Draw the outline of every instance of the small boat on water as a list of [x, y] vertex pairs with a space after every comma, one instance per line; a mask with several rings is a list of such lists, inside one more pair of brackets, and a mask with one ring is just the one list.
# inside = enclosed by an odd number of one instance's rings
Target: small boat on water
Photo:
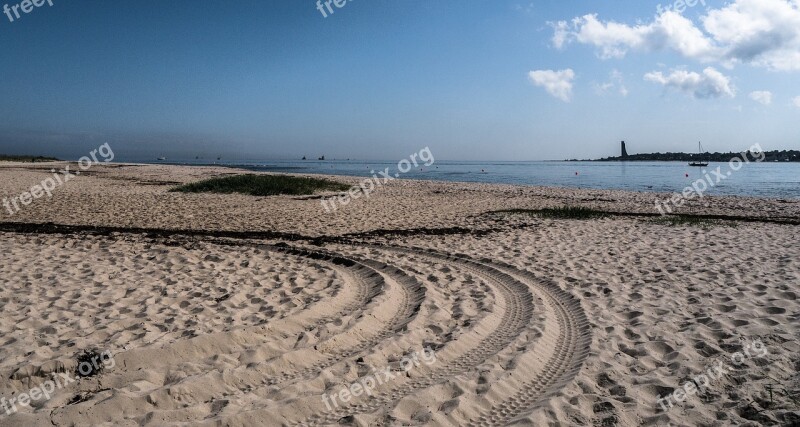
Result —
[[166, 157], [158, 157], [158, 159], [156, 160], [162, 161], [166, 160]]
[[[706, 167], [710, 164], [708, 163], [710, 162], [702, 160], [697, 161], [693, 161], [689, 162], [689, 166], [694, 167]], [[698, 142], [699, 149], [699, 153], [701, 156], [704, 152], [702, 146], [700, 142]]]

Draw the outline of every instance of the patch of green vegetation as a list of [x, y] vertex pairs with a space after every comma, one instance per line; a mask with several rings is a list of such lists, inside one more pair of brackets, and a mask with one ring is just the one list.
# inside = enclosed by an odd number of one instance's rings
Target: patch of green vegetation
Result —
[[19, 162], [30, 162], [34, 163], [39, 162], [46, 162], [59, 161], [59, 159], [51, 157], [39, 156], [30, 156], [8, 155], [0, 155], [0, 161]]
[[487, 214], [521, 214], [545, 218], [558, 219], [587, 219], [613, 217], [618, 218], [638, 218], [642, 221], [653, 224], [658, 224], [672, 226], [692, 226], [706, 228], [718, 226], [733, 227], [738, 227], [741, 222], [767, 222], [799, 225], [800, 223], [782, 220], [772, 220], [765, 218], [710, 216], [686, 214], [659, 215], [654, 213], [646, 213], [631, 211], [622, 212], [614, 211], [605, 211], [582, 207], [572, 207], [567, 206], [536, 210], [528, 209], [510, 209], [487, 212]]
[[578, 219], [582, 220], [587, 219], [603, 218], [609, 216], [609, 213], [604, 211], [583, 207], [569, 206], [564, 206], [562, 207], [550, 208], [535, 210], [515, 209], [496, 211], [498, 213], [524, 214], [533, 215], [538, 217], [554, 219]]
[[703, 228], [710, 228], [716, 226], [724, 226], [737, 227], [738, 223], [731, 221], [726, 221], [695, 216], [685, 215], [668, 215], [667, 216], [663, 216], [651, 220], [652, 222], [675, 227], [682, 226], [691, 226]]
[[216, 193], [229, 194], [238, 193], [255, 196], [292, 195], [311, 195], [318, 191], [346, 191], [352, 187], [333, 181], [325, 179], [298, 177], [279, 175], [260, 175], [248, 174], [226, 177], [209, 179], [176, 187], [170, 192], [197, 193]]

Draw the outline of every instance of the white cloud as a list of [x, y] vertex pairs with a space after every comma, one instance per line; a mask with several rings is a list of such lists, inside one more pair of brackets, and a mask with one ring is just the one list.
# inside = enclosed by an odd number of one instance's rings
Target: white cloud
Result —
[[735, 91], [728, 77], [711, 67], [707, 67], [701, 74], [694, 72], [690, 72], [683, 70], [674, 70], [669, 74], [665, 76], [662, 72], [651, 72], [646, 74], [643, 78], [647, 81], [658, 83], [667, 88], [671, 88], [679, 90], [689, 94], [698, 99], [705, 99], [725, 97], [735, 98]]
[[716, 62], [728, 67], [741, 63], [782, 71], [800, 71], [800, 0], [733, 0], [733, 2], [718, 9], [710, 9], [697, 23], [672, 10], [660, 14], [653, 22], [634, 25], [599, 20], [595, 13], [575, 18], [569, 23], [562, 21], [552, 24], [554, 30], [553, 43], [556, 48], [562, 48], [572, 42], [595, 46], [600, 57], [605, 59], [623, 57], [631, 51], [673, 51], [685, 57], [705, 63]]
[[556, 48], [561, 49], [569, 42], [570, 32], [570, 28], [566, 21], [561, 21], [556, 23], [549, 23], [554, 29], [553, 43]]
[[754, 101], [760, 103], [764, 105], [771, 105], [773, 97], [772, 93], [768, 91], [755, 91], [750, 93], [749, 97]]
[[800, 108], [800, 96], [793, 98], [792, 102], [795, 107]]
[[570, 102], [572, 95], [572, 90], [573, 86], [572, 81], [574, 80], [575, 74], [572, 69], [559, 70], [561, 71], [547, 70], [539, 70], [529, 72], [529, 77], [533, 84], [539, 87], [543, 87], [550, 95], [565, 102]]
[[701, 31], [689, 20], [676, 12], [664, 12], [652, 24], [631, 26], [611, 21], [605, 23], [600, 21], [595, 13], [573, 19], [571, 26], [563, 21], [554, 24], [555, 32], [553, 39], [554, 46], [561, 49], [568, 43], [574, 41], [583, 44], [592, 45], [598, 48], [600, 57], [604, 59], [624, 57], [629, 51], [652, 51], [670, 48], [690, 57], [713, 57], [714, 47]]

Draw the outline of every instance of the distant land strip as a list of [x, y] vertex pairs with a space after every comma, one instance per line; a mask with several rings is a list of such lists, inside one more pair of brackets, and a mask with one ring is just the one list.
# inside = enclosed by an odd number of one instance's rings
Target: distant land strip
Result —
[[34, 162], [32, 163], [41, 162], [46, 162], [59, 161], [59, 159], [51, 157], [40, 156], [20, 155], [6, 155], [0, 154], [0, 161], [19, 162]]
[[[625, 157], [621, 156], [590, 160], [589, 161], [683, 161], [687, 162], [703, 160], [713, 162], [729, 162], [732, 158], [747, 155], [751, 158], [755, 158], [756, 156], [749, 152], [737, 153], [705, 153], [701, 154], [695, 153], [668, 153], [632, 154]], [[785, 150], [781, 151], [776, 150], [763, 152], [764, 158], [763, 162], [800, 162], [800, 151], [796, 150]], [[578, 161], [576, 158], [568, 161]], [[761, 159], [761, 153], [757, 157]]]

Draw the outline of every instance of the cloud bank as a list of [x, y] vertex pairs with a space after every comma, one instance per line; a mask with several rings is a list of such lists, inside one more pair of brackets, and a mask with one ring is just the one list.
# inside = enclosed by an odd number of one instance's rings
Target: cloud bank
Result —
[[800, 71], [800, 0], [736, 0], [720, 9], [710, 9], [695, 22], [674, 11], [661, 13], [653, 22], [634, 25], [600, 20], [596, 13], [574, 18], [570, 23], [563, 21], [552, 24], [555, 31], [552, 41], [555, 47], [561, 49], [573, 42], [596, 47], [601, 58], [622, 58], [632, 51], [641, 52], [672, 51], [684, 57], [704, 63], [718, 63], [726, 67], [745, 64], [777, 71]]

